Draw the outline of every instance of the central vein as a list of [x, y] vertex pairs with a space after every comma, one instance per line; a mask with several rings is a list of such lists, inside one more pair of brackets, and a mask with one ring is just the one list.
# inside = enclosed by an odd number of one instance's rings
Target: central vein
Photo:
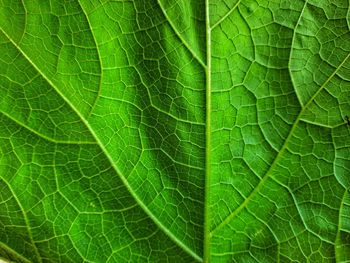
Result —
[[204, 262], [209, 262], [210, 254], [210, 207], [209, 209], [210, 203], [209, 201], [210, 197], [210, 184], [211, 162], [211, 32], [209, 16], [209, 0], [205, 0], [206, 24], [206, 63], [207, 67], [205, 68], [206, 80], [206, 126], [205, 137], [206, 141], [205, 160], [205, 189], [204, 212], [204, 226], [203, 259]]

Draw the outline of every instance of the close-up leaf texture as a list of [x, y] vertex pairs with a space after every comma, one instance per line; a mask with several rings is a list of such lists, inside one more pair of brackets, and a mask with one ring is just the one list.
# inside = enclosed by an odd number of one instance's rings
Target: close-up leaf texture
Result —
[[0, 0], [0, 257], [8, 262], [29, 263], [110, 262], [238, 262], [242, 263], [305, 262], [350, 262], [350, 0]]

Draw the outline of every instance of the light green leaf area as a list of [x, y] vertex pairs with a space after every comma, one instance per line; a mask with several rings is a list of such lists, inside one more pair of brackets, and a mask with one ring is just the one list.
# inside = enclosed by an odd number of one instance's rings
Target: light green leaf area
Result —
[[67, 0], [0, 0], [0, 258], [16, 262], [240, 262], [244, 263], [297, 262], [350, 262], [350, 3], [346, 0]]

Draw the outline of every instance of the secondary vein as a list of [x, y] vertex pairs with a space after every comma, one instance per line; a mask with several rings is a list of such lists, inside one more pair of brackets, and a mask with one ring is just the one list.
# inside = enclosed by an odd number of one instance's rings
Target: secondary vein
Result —
[[224, 21], [238, 6], [240, 4], [241, 0], [240, 0], [235, 4], [236, 5], [231, 8], [233, 9], [231, 9], [220, 19], [211, 27], [212, 30]]

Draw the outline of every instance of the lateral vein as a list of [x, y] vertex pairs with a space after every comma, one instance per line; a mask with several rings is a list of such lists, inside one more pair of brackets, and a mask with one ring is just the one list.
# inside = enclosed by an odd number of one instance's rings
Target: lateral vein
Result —
[[231, 9], [220, 19], [211, 27], [211, 31], [212, 30], [224, 21], [238, 6], [240, 4], [241, 0], [240, 0], [235, 4], [236, 5], [231, 8], [233, 9]]

